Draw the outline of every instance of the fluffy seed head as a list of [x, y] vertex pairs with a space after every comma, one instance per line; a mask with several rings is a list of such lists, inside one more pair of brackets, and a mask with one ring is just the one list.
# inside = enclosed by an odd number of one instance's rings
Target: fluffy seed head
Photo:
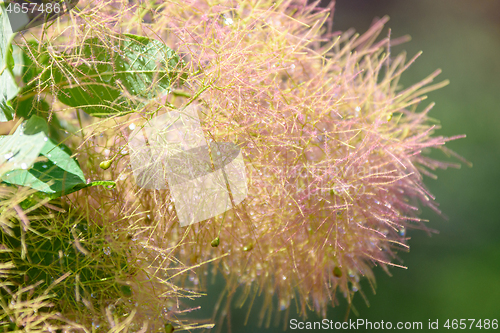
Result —
[[[273, 295], [277, 295], [281, 309], [288, 308], [293, 298], [299, 299], [299, 309], [304, 315], [309, 304], [325, 317], [327, 305], [335, 305], [337, 291], [349, 300], [360, 289], [359, 280], [363, 276], [374, 282], [372, 266], [397, 266], [396, 249], [408, 249], [406, 230], [413, 227], [428, 230], [416, 216], [418, 202], [437, 211], [433, 196], [424, 188], [422, 175], [432, 176], [431, 170], [455, 165], [432, 160], [423, 153], [429, 148], [438, 148], [449, 154], [443, 146], [450, 139], [433, 135], [437, 127], [427, 116], [434, 104], [422, 105], [426, 93], [445, 85], [446, 81], [432, 85], [438, 70], [414, 85], [404, 88], [398, 84], [400, 76], [415, 59], [406, 60], [405, 54], [393, 56], [389, 47], [399, 41], [380, 36], [387, 18], [380, 19], [363, 35], [328, 30], [329, 11], [303, 1], [193, 1], [185, 2], [152, 2], [148, 8], [115, 0], [117, 7], [85, 8], [78, 19], [94, 17], [94, 26], [77, 25], [73, 31], [80, 37], [108, 27], [115, 33], [131, 32], [161, 39], [184, 58], [187, 77], [182, 87], [167, 96], [163, 103], [123, 117], [91, 122], [85, 130], [85, 143], [78, 149], [82, 158], [108, 149], [113, 155], [126, 145], [129, 123], [140, 124], [150, 117], [152, 108], [164, 112], [192, 103], [198, 103], [202, 128], [208, 141], [236, 143], [244, 153], [249, 191], [246, 199], [224, 215], [183, 228], [179, 226], [168, 190], [147, 191], [135, 186], [125, 155], [107, 168], [106, 176], [119, 180], [117, 188], [106, 201], [99, 200], [98, 188], [87, 189], [92, 195], [75, 195], [77, 201], [106, 212], [100, 216], [137, 233], [138, 246], [147, 249], [151, 266], [168, 272], [183, 262], [200, 273], [208, 267], [202, 264], [214, 259], [219, 272], [226, 276], [229, 291], [242, 284], [248, 297], [256, 288], [264, 293], [265, 301], [260, 317], [269, 323]], [[85, 172], [95, 178], [103, 176], [101, 170], [87, 163]], [[171, 248], [165, 260], [152, 259], [155, 253], [164, 253]], [[194, 273], [188, 273], [194, 285], [204, 284]]]

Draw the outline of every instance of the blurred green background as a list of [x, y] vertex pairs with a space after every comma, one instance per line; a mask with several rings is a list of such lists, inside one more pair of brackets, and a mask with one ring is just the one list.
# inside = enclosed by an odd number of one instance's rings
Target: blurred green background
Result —
[[[444, 70], [436, 82], [449, 78], [451, 85], [429, 94], [428, 102], [435, 101], [436, 105], [429, 115], [441, 121], [442, 128], [436, 134], [447, 136], [466, 134], [468, 138], [450, 142], [447, 146], [474, 164], [472, 168], [463, 165], [461, 169], [437, 170], [438, 180], [426, 178], [425, 182], [435, 196], [448, 220], [429, 210], [423, 210], [421, 217], [430, 220], [429, 226], [440, 231], [430, 237], [423, 231], [409, 230], [411, 252], [399, 254], [408, 269], [391, 268], [392, 278], [376, 267], [377, 286], [375, 296], [366, 281], [362, 287], [370, 303], [369, 308], [361, 297], [355, 297], [354, 304], [357, 315], [351, 310], [348, 317], [354, 320], [360, 318], [374, 322], [387, 321], [395, 322], [416, 321], [423, 322], [423, 331], [427, 331], [428, 320], [439, 320], [439, 332], [448, 330], [442, 326], [447, 319], [500, 319], [500, 213], [500, 131], [500, 1], [482, 0], [338, 0], [335, 9], [334, 30], [345, 30], [353, 26], [358, 32], [366, 32], [375, 17], [391, 16], [386, 28], [392, 28], [392, 38], [408, 34], [413, 38], [410, 42], [393, 48], [393, 55], [406, 49], [409, 58], [421, 50], [423, 54], [402, 77], [402, 85], [408, 86], [422, 79], [438, 68]], [[256, 326], [260, 306], [256, 302], [247, 326], [243, 325], [247, 309], [232, 309], [231, 330], [238, 333], [255, 332], [283, 332], [283, 324], [267, 329]], [[208, 289], [208, 296], [201, 303], [203, 311], [196, 311], [198, 316], [208, 315], [222, 287], [221, 283]], [[329, 309], [328, 319], [341, 322], [346, 315], [347, 307], [344, 300], [341, 306]], [[481, 332], [486, 329], [470, 328], [468, 323], [466, 331]], [[322, 320], [312, 313], [308, 320]], [[292, 309], [290, 317], [300, 319]], [[288, 327], [286, 332], [300, 331]], [[230, 332], [225, 325], [221, 332]], [[435, 156], [445, 158], [441, 153]]]

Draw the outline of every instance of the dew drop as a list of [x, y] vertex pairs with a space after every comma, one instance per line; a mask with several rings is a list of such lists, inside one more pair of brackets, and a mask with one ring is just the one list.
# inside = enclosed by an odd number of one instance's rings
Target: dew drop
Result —
[[133, 123], [132, 122], [129, 126], [130, 131], [131, 130], [134, 130], [136, 127], [137, 126]]
[[286, 309], [287, 305], [285, 300], [280, 300], [280, 311], [284, 311]]
[[11, 158], [15, 155], [11, 152], [10, 152], [6, 154], [5, 153], [4, 158], [7, 160], [11, 159]]
[[27, 169], [27, 164], [26, 163], [22, 163], [21, 166], [22, 169], [25, 170]]

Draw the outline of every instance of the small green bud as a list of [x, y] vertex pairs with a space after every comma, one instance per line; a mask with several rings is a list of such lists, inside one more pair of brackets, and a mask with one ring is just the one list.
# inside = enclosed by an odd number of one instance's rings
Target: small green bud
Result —
[[342, 277], [342, 271], [337, 265], [333, 270], [333, 272], [334, 276], [338, 278]]
[[335, 189], [335, 185], [334, 184], [334, 188], [330, 189], [329, 194], [330, 192], [331, 197], [332, 196], [336, 195], [339, 196], [339, 192]]
[[108, 160], [101, 162], [99, 166], [100, 166], [101, 169], [106, 170], [111, 166], [112, 160]]
[[220, 241], [219, 237], [217, 237], [211, 241], [211, 246], [214, 247], [218, 247], [219, 243], [220, 245]]
[[253, 243], [248, 243], [247, 245], [243, 247], [243, 251], [247, 252], [252, 250], [253, 248]]
[[387, 120], [388, 122], [391, 121], [392, 117], [393, 117], [393, 113], [392, 112], [387, 115]]
[[166, 323], [168, 324], [165, 324], [164, 329], [165, 327], [165, 333], [173, 333], [175, 329], [174, 330], [174, 326], [170, 323]]

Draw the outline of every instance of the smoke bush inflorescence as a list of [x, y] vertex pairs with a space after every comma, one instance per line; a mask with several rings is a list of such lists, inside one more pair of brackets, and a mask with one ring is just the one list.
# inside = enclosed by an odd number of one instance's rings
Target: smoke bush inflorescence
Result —
[[[83, 126], [73, 140], [82, 169], [89, 179], [109, 178], [117, 181], [116, 190], [105, 192], [97, 186], [70, 195], [71, 204], [86, 211], [86, 218], [115, 234], [109, 241], [110, 248], [131, 248], [131, 259], [140, 270], [126, 282], [139, 305], [136, 316], [142, 313], [150, 320], [164, 310], [168, 319], [181, 326], [186, 323], [176, 320], [177, 300], [182, 294], [178, 286], [185, 283], [193, 288], [204, 286], [207, 262], [227, 280], [225, 305], [219, 312], [226, 316], [237, 285], [244, 289], [242, 302], [261, 292], [265, 299], [260, 318], [268, 325], [273, 311], [273, 297], [278, 297], [280, 310], [288, 309], [293, 299], [298, 300], [299, 310], [304, 316], [309, 306], [325, 317], [328, 306], [337, 304], [336, 294], [342, 294], [349, 302], [360, 288], [359, 279], [364, 276], [374, 284], [373, 266], [399, 266], [395, 252], [408, 249], [406, 230], [412, 228], [427, 229], [416, 215], [419, 203], [438, 211], [434, 198], [424, 186], [422, 175], [433, 176], [432, 170], [458, 165], [433, 160], [424, 154], [429, 147], [453, 154], [443, 146], [450, 138], [432, 135], [437, 128], [427, 116], [434, 104], [421, 105], [426, 93], [443, 86], [448, 82], [432, 83], [439, 70], [411, 87], [403, 88], [398, 83], [401, 75], [416, 58], [407, 61], [404, 53], [393, 57], [389, 47], [396, 42], [380, 36], [387, 18], [378, 21], [364, 34], [334, 32], [330, 29], [331, 11], [303, 1], [154, 1], [133, 3], [118, 1], [80, 1], [80, 11], [72, 16], [71, 29], [50, 28], [56, 32], [45, 37], [54, 45], [51, 55], [52, 67], [65, 60], [53, 55], [60, 50], [75, 47], [85, 38], [113, 36], [131, 33], [160, 40], [181, 56], [185, 75], [172, 84], [173, 89], [161, 99], [141, 100], [143, 108], [119, 117], [77, 119], [62, 110], [57, 114], [71, 124]], [[145, 190], [136, 185], [126, 154], [127, 141], [133, 129], [142, 125], [155, 114], [178, 109], [196, 103], [202, 129], [209, 142], [230, 142], [241, 148], [248, 180], [248, 194], [245, 200], [222, 215], [185, 227], [180, 227], [169, 190]], [[98, 162], [117, 157], [104, 171]], [[96, 61], [90, 57], [81, 61]]]

